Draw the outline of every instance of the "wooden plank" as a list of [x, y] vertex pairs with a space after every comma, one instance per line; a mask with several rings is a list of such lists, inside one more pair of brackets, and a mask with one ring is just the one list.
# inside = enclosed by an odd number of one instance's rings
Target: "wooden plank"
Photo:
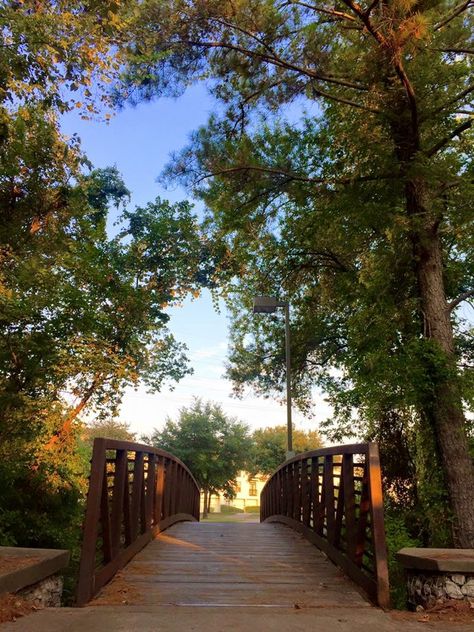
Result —
[[363, 572], [364, 571], [352, 562], [340, 551], [328, 542], [325, 538], [320, 536], [311, 529], [300, 523], [292, 519], [285, 516], [274, 516], [266, 520], [264, 524], [270, 522], [280, 522], [289, 526], [301, 534], [320, 549], [352, 579], [363, 588], [371, 600], [377, 603], [377, 584], [374, 578]]

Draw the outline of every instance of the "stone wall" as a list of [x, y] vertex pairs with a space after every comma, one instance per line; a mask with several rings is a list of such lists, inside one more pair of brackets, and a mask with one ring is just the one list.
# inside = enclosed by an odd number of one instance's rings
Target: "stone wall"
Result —
[[407, 580], [408, 602], [410, 606], [414, 609], [421, 607], [425, 609], [429, 609], [438, 604], [444, 603], [452, 599], [457, 600], [464, 600], [469, 602], [474, 609], [474, 574], [467, 574], [443, 572], [431, 573], [424, 571], [411, 569], [407, 571]]
[[54, 607], [60, 607], [63, 588], [63, 578], [57, 575], [53, 575], [42, 580], [33, 585], [20, 590], [16, 593], [37, 608]]

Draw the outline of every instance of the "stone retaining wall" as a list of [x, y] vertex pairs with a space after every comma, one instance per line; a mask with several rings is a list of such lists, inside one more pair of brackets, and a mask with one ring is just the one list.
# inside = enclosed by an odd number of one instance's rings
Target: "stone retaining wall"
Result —
[[29, 586], [17, 592], [17, 594], [37, 608], [54, 607], [60, 607], [63, 588], [63, 577], [56, 575], [44, 579], [31, 586]]
[[407, 581], [408, 603], [415, 609], [420, 606], [425, 609], [429, 609], [438, 604], [444, 603], [451, 599], [468, 601], [474, 609], [474, 574], [446, 573], [436, 573], [428, 574], [425, 572], [410, 569], [407, 573]]

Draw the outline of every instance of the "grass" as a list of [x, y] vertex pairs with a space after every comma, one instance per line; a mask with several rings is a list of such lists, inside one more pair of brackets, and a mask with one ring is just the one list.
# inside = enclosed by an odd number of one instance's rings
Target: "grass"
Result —
[[227, 523], [232, 522], [237, 523], [248, 522], [252, 522], [259, 518], [256, 514], [245, 514], [241, 513], [237, 514], [221, 513], [210, 513], [204, 520], [201, 516], [201, 521], [203, 522], [218, 523], [223, 522]]

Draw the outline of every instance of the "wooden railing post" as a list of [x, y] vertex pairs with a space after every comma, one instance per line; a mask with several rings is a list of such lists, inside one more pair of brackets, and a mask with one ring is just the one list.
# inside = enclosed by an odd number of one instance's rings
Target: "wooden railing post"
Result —
[[104, 479], [104, 468], [106, 453], [105, 445], [106, 443], [105, 439], [96, 439], [94, 443], [91, 464], [91, 469], [84, 527], [83, 543], [81, 557], [77, 594], [77, 603], [82, 604], [88, 602], [94, 592], [94, 573], [97, 537], [99, 526], [102, 496], [101, 492]]

